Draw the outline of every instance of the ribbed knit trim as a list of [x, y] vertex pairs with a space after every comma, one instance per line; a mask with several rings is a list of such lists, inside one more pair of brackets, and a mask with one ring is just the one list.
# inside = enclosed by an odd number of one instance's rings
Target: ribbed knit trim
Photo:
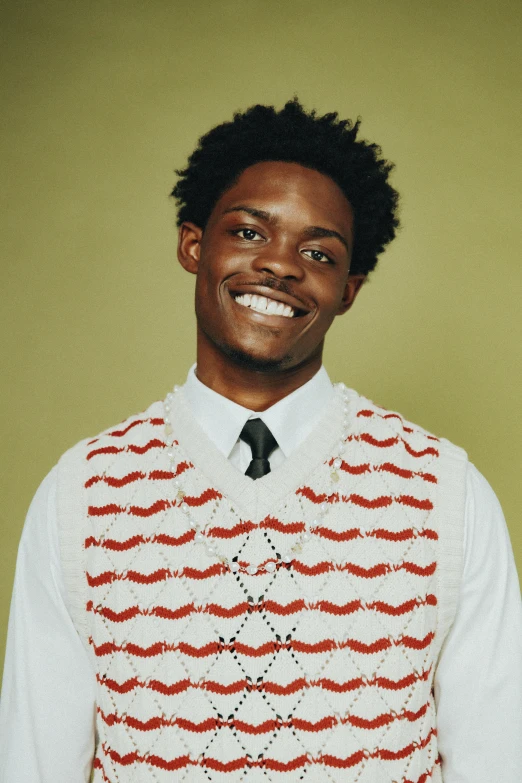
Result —
[[441, 437], [439, 448], [440, 453], [439, 466], [439, 480], [436, 505], [439, 535], [439, 560], [437, 570], [438, 592], [440, 609], [438, 627], [438, 639], [441, 646], [455, 618], [463, 569], [463, 555], [464, 521], [466, 494], [466, 475], [468, 460], [466, 452], [445, 439]]
[[87, 581], [85, 577], [85, 564], [83, 560], [85, 540], [88, 534], [88, 518], [86, 514], [86, 492], [84, 484], [85, 470], [85, 448], [88, 439], [85, 439], [63, 454], [58, 463], [57, 486], [57, 512], [61, 560], [64, 583], [66, 591], [66, 604], [76, 629], [90, 656], [91, 654], [88, 642], [87, 621], [88, 617], [85, 611], [87, 600]]
[[[341, 437], [343, 421], [343, 396], [338, 392], [311, 433], [294, 453], [289, 456], [277, 470], [255, 481], [244, 475], [227, 460], [208, 438], [195, 419], [183, 395], [183, 389], [176, 393], [171, 410], [171, 422], [180, 446], [192, 462], [206, 475], [210, 482], [235, 504], [236, 508], [244, 513], [248, 519], [260, 519], [277, 508], [287, 495], [306, 482], [307, 476], [327, 459], [337, 453], [336, 447]], [[355, 391], [347, 389], [348, 409], [346, 420], [347, 428], [351, 428], [359, 396]]]

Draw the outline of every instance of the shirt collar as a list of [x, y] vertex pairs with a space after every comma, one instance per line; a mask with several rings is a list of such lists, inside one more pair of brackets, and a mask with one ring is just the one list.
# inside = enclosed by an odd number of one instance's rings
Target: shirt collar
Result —
[[323, 366], [309, 381], [263, 412], [254, 412], [224, 397], [203, 384], [196, 376], [194, 364], [190, 369], [183, 388], [186, 399], [197, 422], [209, 438], [224, 455], [228, 458], [246, 421], [250, 418], [261, 418], [272, 432], [284, 456], [287, 457], [308, 436], [325, 407], [333, 396], [333, 386], [326, 371]]

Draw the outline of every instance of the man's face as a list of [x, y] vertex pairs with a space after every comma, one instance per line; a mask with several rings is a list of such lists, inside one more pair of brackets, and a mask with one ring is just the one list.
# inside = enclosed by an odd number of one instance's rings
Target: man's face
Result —
[[231, 360], [252, 369], [269, 371], [284, 370], [312, 362], [320, 362], [325, 335], [335, 316], [347, 311], [365, 276], [348, 276], [353, 242], [353, 213], [349, 203], [338, 186], [328, 176], [295, 163], [269, 161], [256, 164], [246, 169], [234, 185], [221, 196], [214, 208], [204, 231], [188, 222], [181, 227], [178, 255], [183, 266], [196, 274], [196, 314], [200, 335]]

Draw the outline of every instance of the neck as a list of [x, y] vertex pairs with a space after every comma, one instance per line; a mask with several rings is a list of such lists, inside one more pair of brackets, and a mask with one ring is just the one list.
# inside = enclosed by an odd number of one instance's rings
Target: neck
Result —
[[295, 367], [266, 371], [252, 369], [232, 360], [198, 332], [196, 375], [201, 382], [219, 394], [250, 410], [258, 412], [264, 411], [309, 381], [322, 366], [322, 343], [318, 348], [317, 352], [304, 363]]

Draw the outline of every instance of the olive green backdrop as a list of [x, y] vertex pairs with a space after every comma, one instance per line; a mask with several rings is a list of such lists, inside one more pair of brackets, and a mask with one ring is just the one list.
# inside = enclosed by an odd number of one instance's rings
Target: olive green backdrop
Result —
[[519, 516], [522, 457], [521, 387], [522, 297], [520, 196], [521, 186], [522, 4], [517, 0], [446, 1], [258, 0], [30, 2], [3, 1], [1, 25], [2, 277], [2, 480], [0, 574], [0, 648], [3, 652], [17, 545], [28, 504], [40, 481], [68, 446], [148, 406], [184, 377], [195, 356], [192, 278], [177, 267], [174, 204], [167, 198], [176, 176], [201, 133], [256, 101], [282, 104], [296, 92], [307, 107], [363, 119], [362, 136], [380, 143], [386, 156], [397, 164], [393, 182], [402, 194], [402, 229], [352, 310], [333, 325], [324, 359], [333, 380], [343, 380], [378, 403], [463, 446], [493, 486], [505, 510], [518, 563], [522, 568], [522, 533]]

